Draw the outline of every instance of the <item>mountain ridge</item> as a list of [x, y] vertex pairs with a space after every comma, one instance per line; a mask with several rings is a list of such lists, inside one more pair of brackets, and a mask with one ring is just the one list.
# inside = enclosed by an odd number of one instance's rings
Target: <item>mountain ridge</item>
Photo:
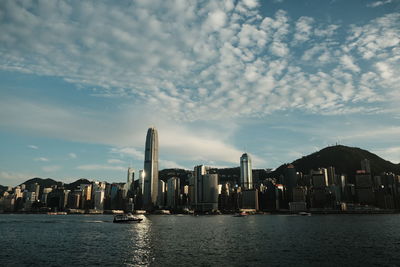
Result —
[[[341, 145], [336, 145], [334, 146], [329, 146], [301, 158], [297, 159], [290, 163], [295, 166], [295, 170], [307, 175], [311, 169], [334, 167], [337, 174], [346, 174], [351, 178], [355, 176], [356, 171], [361, 169], [361, 161], [367, 158], [370, 162], [371, 172], [374, 176], [384, 172], [392, 172], [400, 175], [400, 164], [396, 164], [386, 160], [371, 152], [357, 147], [352, 147]], [[289, 164], [289, 163], [281, 165], [270, 174], [273, 176], [278, 177], [283, 174], [284, 170]]]

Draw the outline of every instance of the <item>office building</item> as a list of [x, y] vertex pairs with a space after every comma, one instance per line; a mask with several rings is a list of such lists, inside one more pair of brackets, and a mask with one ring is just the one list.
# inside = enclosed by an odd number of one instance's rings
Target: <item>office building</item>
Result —
[[167, 184], [167, 204], [168, 208], [172, 209], [176, 209], [178, 207], [180, 198], [180, 179], [176, 177], [171, 177], [173, 178], [168, 179]]
[[240, 179], [241, 187], [244, 189], [252, 189], [253, 187], [252, 167], [251, 161], [251, 157], [246, 153], [245, 153], [241, 156], [240, 161]]
[[146, 140], [145, 148], [144, 171], [144, 183], [143, 204], [146, 210], [152, 209], [156, 206], [158, 191], [158, 186], [159, 182], [158, 175], [158, 134], [157, 129], [153, 127], [148, 129]]

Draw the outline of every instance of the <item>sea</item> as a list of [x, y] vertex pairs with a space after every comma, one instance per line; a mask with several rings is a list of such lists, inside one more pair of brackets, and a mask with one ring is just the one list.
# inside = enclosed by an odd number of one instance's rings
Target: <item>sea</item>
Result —
[[254, 215], [243, 217], [234, 217], [230, 215], [205, 215], [201, 216], [183, 215], [140, 215], [143, 219], [141, 223], [127, 224], [114, 224], [112, 215], [88, 215], [0, 214], [0, 266], [400, 266], [400, 214], [384, 215], [316, 215], [308, 216], [286, 215]]

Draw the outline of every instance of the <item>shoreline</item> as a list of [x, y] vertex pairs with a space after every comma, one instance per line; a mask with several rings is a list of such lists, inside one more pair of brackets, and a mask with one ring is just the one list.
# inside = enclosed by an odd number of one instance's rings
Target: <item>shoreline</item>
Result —
[[[370, 211], [362, 210], [344, 211], [326, 210], [322, 210], [318, 211], [305, 211], [312, 215], [368, 215], [391, 214], [400, 214], [400, 210], [372, 210]], [[0, 216], [3, 215], [29, 215], [27, 214], [34, 215], [96, 215], [115, 215], [119, 213], [103, 212], [105, 213], [95, 213], [85, 212], [79, 213], [75, 212], [71, 213], [67, 212], [0, 212]], [[169, 213], [169, 214], [154, 212], [149, 213], [134, 213], [134, 215], [163, 215], [161, 216], [170, 215], [176, 215], [199, 216], [211, 216], [222, 215], [234, 215], [238, 212], [204, 213]], [[299, 212], [281, 211], [262, 211], [260, 212], [248, 213], [247, 216], [254, 215], [299, 215]]]

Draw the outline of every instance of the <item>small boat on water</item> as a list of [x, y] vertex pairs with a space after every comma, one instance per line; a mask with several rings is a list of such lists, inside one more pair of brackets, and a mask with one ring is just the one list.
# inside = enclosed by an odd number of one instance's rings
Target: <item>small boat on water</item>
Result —
[[247, 214], [244, 212], [240, 213], [237, 213], [232, 216], [235, 217], [244, 217], [248, 215], [249, 214]]
[[299, 212], [298, 215], [303, 216], [311, 216], [311, 213], [307, 212]]
[[132, 214], [128, 213], [130, 214], [118, 214], [114, 216], [114, 217], [113, 223], [129, 223], [140, 222], [144, 219], [136, 217], [135, 218]]

